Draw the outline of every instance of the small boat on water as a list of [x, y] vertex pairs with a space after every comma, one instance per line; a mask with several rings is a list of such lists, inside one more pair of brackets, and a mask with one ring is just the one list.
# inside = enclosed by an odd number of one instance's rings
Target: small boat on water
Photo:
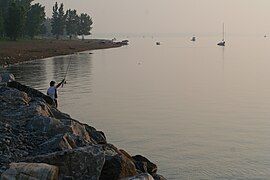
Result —
[[156, 42], [156, 45], [161, 45], [161, 43], [160, 42]]
[[216, 45], [220, 46], [225, 46], [225, 41], [223, 40]]
[[225, 26], [223, 22], [223, 36], [222, 34], [223, 38], [222, 41], [217, 44], [219, 46], [225, 46]]
[[122, 44], [127, 45], [129, 44], [129, 40], [124, 40], [123, 39]]
[[191, 41], [195, 42], [196, 41], [196, 37], [194, 35], [191, 39]]
[[264, 35], [264, 38], [268, 37], [266, 36], [268, 35]]

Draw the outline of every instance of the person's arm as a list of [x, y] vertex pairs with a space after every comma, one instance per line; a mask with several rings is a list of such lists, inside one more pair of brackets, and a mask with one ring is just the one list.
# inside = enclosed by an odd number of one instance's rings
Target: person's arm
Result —
[[58, 88], [65, 82], [65, 79], [64, 79], [55, 87]]

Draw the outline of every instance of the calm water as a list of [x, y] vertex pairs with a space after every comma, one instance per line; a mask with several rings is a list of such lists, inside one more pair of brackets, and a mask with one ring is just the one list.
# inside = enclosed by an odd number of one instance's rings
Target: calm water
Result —
[[[270, 39], [259, 37], [252, 37], [248, 38], [231, 38], [227, 40], [227, 47], [223, 48], [215, 45], [220, 38], [199, 38], [197, 42], [193, 43], [187, 38], [167, 38], [158, 39], [163, 45], [155, 46], [156, 39], [148, 38], [131, 39], [131, 46], [114, 49], [94, 51], [90, 54], [86, 52], [72, 56], [71, 67], [67, 78], [68, 84], [60, 90], [60, 109], [73, 117], [91, 125], [105, 132], [109, 141], [133, 154], [143, 154], [159, 165], [159, 172], [170, 179], [269, 179], [270, 173]], [[50, 80], [60, 81], [64, 75], [70, 56], [51, 58], [11, 67], [8, 70], [15, 75], [19, 81], [39, 89], [45, 92]]]

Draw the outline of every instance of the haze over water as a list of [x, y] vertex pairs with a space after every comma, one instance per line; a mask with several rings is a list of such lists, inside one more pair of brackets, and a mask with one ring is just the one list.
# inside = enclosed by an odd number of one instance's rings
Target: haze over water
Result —
[[[190, 42], [190, 37], [177, 37], [173, 38], [132, 38], [129, 46], [115, 49], [102, 50], [77, 54], [72, 56], [71, 67], [67, 77], [67, 83], [64, 88], [60, 89], [60, 109], [68, 113], [74, 118], [91, 125], [105, 132], [109, 141], [130, 152], [145, 155], [158, 164], [160, 173], [169, 179], [253, 179], [257, 178], [266, 179], [270, 177], [270, 157], [269, 153], [270, 145], [269, 141], [270, 133], [270, 50], [270, 39], [261, 37], [227, 38], [227, 46], [223, 48], [216, 45], [220, 37], [199, 37], [195, 43]], [[69, 61], [70, 56], [63, 56], [10, 67], [9, 72], [14, 73], [18, 81], [43, 91], [45, 93], [49, 83], [53, 79], [60, 81], [64, 75]], [[161, 42], [161, 46], [154, 45], [157, 40]]]

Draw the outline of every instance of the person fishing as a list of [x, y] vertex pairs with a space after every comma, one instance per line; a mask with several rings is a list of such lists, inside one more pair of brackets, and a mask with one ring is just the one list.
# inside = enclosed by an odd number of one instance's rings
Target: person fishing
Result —
[[63, 80], [55, 86], [56, 82], [55, 81], [51, 81], [50, 84], [50, 86], [47, 91], [47, 95], [51, 97], [55, 103], [57, 109], [58, 105], [58, 101], [57, 100], [58, 96], [57, 89], [62, 86], [63, 87], [65, 83], [66, 85], [66, 77], [68, 73], [71, 63], [71, 58], [72, 60], [71, 55], [69, 61], [69, 62], [67, 67], [65, 75]]
[[65, 83], [65, 79], [64, 78], [61, 82], [56, 85], [55, 86], [56, 82], [55, 81], [51, 81], [50, 84], [50, 86], [47, 91], [47, 95], [51, 97], [55, 103], [57, 109], [58, 105], [58, 100], [57, 102], [58, 94], [57, 89], [62, 85]]

